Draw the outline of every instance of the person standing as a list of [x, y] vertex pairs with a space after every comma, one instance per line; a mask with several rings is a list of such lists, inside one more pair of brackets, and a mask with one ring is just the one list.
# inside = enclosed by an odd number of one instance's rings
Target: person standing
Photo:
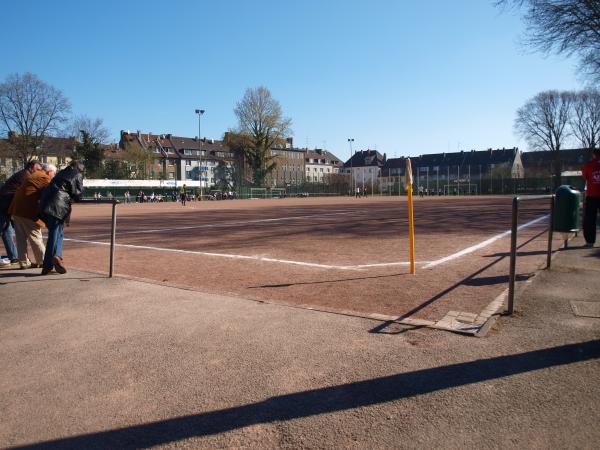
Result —
[[587, 247], [593, 247], [596, 239], [596, 234], [597, 216], [600, 209], [600, 148], [593, 149], [592, 159], [585, 164], [582, 171], [582, 175], [586, 183], [586, 191], [584, 211], [584, 221], [583, 225], [584, 235]]
[[40, 201], [40, 216], [48, 229], [48, 236], [41, 275], [49, 274], [53, 269], [62, 274], [67, 273], [63, 262], [62, 253], [62, 246], [64, 235], [64, 224], [69, 222], [72, 201], [78, 202], [83, 192], [83, 173], [84, 167], [81, 162], [74, 160], [54, 177], [49, 185], [42, 193]]
[[0, 188], [0, 233], [7, 253], [8, 263], [0, 265], [0, 268], [16, 268], [19, 264], [17, 249], [14, 242], [14, 229], [11, 222], [8, 210], [17, 190], [26, 179], [34, 172], [41, 170], [40, 162], [36, 160], [32, 160], [27, 163], [24, 169], [13, 174]]
[[[41, 222], [38, 217], [39, 201], [42, 190], [47, 187], [56, 173], [56, 167], [52, 164], [42, 164], [42, 170], [32, 173], [18, 189], [9, 208], [9, 212], [11, 216], [15, 230], [18, 257], [21, 270], [33, 267], [37, 268], [42, 266], [45, 249], [41, 229]], [[28, 254], [27, 250], [28, 242], [31, 248], [32, 258], [28, 258]]]
[[182, 204], [182, 206], [185, 206], [187, 197], [186, 186], [184, 183], [183, 185], [179, 190], [180, 196], [180, 200]]

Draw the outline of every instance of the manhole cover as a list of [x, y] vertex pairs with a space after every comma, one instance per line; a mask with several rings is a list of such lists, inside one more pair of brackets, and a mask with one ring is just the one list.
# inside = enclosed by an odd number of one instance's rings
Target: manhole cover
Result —
[[573, 312], [577, 316], [600, 318], [600, 302], [573, 301], [570, 302]]

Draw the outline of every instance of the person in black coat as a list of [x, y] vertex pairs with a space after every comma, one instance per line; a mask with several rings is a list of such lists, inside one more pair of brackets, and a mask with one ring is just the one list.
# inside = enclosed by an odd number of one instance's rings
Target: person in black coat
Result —
[[83, 177], [84, 165], [78, 161], [72, 161], [66, 168], [56, 174], [51, 183], [42, 193], [40, 200], [40, 217], [45, 223], [48, 230], [48, 236], [41, 275], [49, 274], [53, 269], [62, 274], [67, 273], [63, 262], [62, 253], [62, 244], [64, 236], [64, 224], [69, 221], [72, 201], [78, 202], [83, 192]]

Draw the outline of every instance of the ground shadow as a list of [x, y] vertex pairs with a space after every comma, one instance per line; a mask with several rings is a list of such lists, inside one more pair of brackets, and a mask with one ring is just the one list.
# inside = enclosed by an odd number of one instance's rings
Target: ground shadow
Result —
[[[58, 274], [50, 274], [42, 276], [39, 272], [33, 273], [25, 273], [21, 274], [9, 273], [0, 273], [0, 285], [6, 285], [24, 283], [56, 281], [73, 280], [87, 281], [91, 279], [106, 278], [106, 276], [94, 275], [82, 277], [76, 276], [66, 276]], [[11, 278], [14, 280], [4, 281], [2, 280], [7, 278]], [[26, 278], [22, 280], [14, 278]]]
[[405, 273], [399, 273], [395, 274], [359, 277], [338, 279], [332, 280], [311, 281], [291, 283], [274, 284], [270, 284], [255, 286], [249, 286], [248, 289], [269, 288], [279, 288], [295, 286], [300, 285], [312, 285], [319, 284], [338, 283], [342, 282], [362, 280], [384, 278], [404, 276], [408, 274]]
[[585, 244], [581, 245], [575, 246], [562, 247], [557, 251], [563, 252], [576, 251], [585, 250], [589, 250], [589, 253], [588, 253], [582, 256], [587, 257], [595, 257], [600, 258], [600, 248], [594, 248], [590, 249], [585, 246]]
[[[463, 284], [469, 286], [484, 286], [494, 284], [501, 284], [509, 282], [509, 275], [498, 275], [500, 276], [480, 277], [472, 279], [468, 279], [464, 280]], [[527, 280], [533, 277], [534, 273], [530, 273], [526, 274], [517, 274], [514, 279], [518, 282]]]
[[409, 331], [413, 331], [418, 330], [422, 328], [428, 328], [423, 325], [414, 325], [398, 323], [395, 322], [391, 324], [387, 322], [385, 322], [369, 331], [372, 333], [386, 334], [393, 335], [403, 334]]
[[[474, 286], [484, 286], [493, 284], [497, 284], [501, 282], [508, 282], [508, 275], [497, 277], [496, 276], [479, 278], [476, 277], [501, 261], [507, 256], [499, 256], [494, 260], [479, 269], [463, 279], [445, 289], [406, 313], [393, 320], [387, 321], [368, 331], [371, 333], [381, 333], [388, 326], [398, 321], [401, 321], [410, 317], [447, 295], [449, 293], [461, 286], [467, 285]], [[517, 249], [523, 247], [547, 232], [545, 230], [538, 233], [519, 245]], [[516, 274], [516, 280], [523, 277], [529, 278], [533, 275]], [[498, 281], [502, 279], [505, 281]]]
[[[532, 256], [547, 255], [547, 250], [539, 250], [535, 251], [529, 251], [517, 252], [516, 255], [518, 257]], [[510, 256], [510, 252], [500, 252], [492, 254], [488, 255], [485, 255], [485, 257], [497, 257], [501, 256], [506, 257]]]
[[117, 429], [43, 442], [13, 448], [30, 449], [114, 448], [127, 449], [136, 449], [162, 445], [186, 439], [213, 435], [257, 424], [285, 421], [379, 404], [434, 392], [548, 368], [600, 358], [600, 339], [586, 342], [561, 346], [545, 349], [421, 370], [274, 397], [252, 404], [169, 419]]

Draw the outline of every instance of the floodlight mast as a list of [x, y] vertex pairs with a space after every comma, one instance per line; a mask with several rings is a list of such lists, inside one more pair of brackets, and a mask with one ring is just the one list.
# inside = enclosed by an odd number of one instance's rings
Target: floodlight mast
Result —
[[354, 195], [355, 193], [353, 172], [353, 168], [352, 166], [353, 162], [352, 160], [353, 156], [352, 147], [352, 143], [354, 142], [354, 138], [350, 138], [346, 139], [348, 140], [350, 148], [350, 156], [351, 170], [350, 175], [351, 173], [351, 195]]
[[201, 116], [205, 113], [205, 109], [196, 109], [195, 112], [198, 116], [198, 125], [199, 155], [199, 165], [198, 170], [199, 174], [200, 194], [200, 201], [203, 197], [202, 174], [202, 148], [201, 125]]

